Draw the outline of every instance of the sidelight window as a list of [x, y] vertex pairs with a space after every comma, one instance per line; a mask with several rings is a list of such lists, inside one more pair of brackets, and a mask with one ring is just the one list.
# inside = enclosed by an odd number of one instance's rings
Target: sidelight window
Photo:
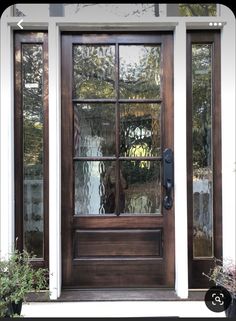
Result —
[[48, 155], [47, 146], [48, 137], [47, 132], [48, 128], [47, 123], [48, 118], [47, 101], [47, 33], [15, 33], [15, 89], [16, 93], [15, 108], [15, 170], [16, 182], [15, 186], [16, 196], [16, 229], [17, 245], [20, 250], [24, 249], [36, 256], [34, 264], [47, 265], [48, 257], [48, 181], [47, 177], [48, 173]]
[[220, 34], [218, 31], [212, 32], [197, 32], [193, 31], [187, 33], [187, 57], [188, 61], [187, 68], [188, 81], [187, 86], [187, 144], [188, 152], [187, 156], [188, 172], [188, 204], [189, 248], [189, 281], [190, 287], [208, 286], [202, 275], [206, 271], [213, 265], [214, 257], [221, 258], [222, 252], [222, 248], [221, 237], [222, 233], [221, 212], [221, 121], [220, 98]]

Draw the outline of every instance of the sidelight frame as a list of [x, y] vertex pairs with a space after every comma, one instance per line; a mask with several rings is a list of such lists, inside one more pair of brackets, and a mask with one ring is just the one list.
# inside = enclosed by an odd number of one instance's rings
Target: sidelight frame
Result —
[[24, 243], [24, 181], [23, 177], [24, 169], [23, 153], [24, 145], [24, 136], [23, 129], [24, 125], [23, 106], [23, 98], [22, 64], [23, 58], [22, 49], [24, 44], [31, 45], [37, 44], [42, 46], [43, 58], [42, 57], [43, 70], [42, 74], [43, 84], [42, 103], [43, 125], [43, 140], [42, 144], [43, 154], [42, 166], [43, 170], [43, 196], [42, 200], [43, 204], [43, 258], [33, 258], [31, 261], [34, 266], [39, 267], [49, 267], [49, 207], [49, 190], [48, 192], [49, 184], [48, 180], [49, 172], [48, 166], [49, 158], [49, 149], [48, 138], [49, 134], [48, 129], [48, 50], [48, 33], [44, 31], [30, 32], [25, 31], [20, 33], [15, 31], [14, 36], [14, 41], [15, 47], [14, 51], [15, 63], [14, 67], [15, 75], [14, 81], [15, 83], [15, 103], [14, 122], [15, 130], [14, 132], [15, 160], [14, 166], [15, 172], [15, 230], [16, 248], [20, 251], [25, 250]]
[[[207, 273], [214, 264], [214, 257], [222, 259], [222, 186], [222, 179], [221, 140], [221, 79], [220, 56], [221, 56], [220, 35], [220, 31], [188, 31], [187, 34], [187, 82], [187, 153], [188, 157], [187, 162], [188, 177], [187, 178], [188, 200], [188, 245], [189, 267], [189, 288], [207, 287], [209, 282], [202, 274], [202, 272]], [[212, 198], [213, 196], [212, 209], [213, 225], [213, 245], [212, 243], [213, 256], [207, 257], [194, 257], [193, 248], [193, 174], [192, 153], [193, 149], [192, 128], [193, 103], [192, 98], [192, 45], [210, 44], [212, 60], [211, 65], [211, 135], [212, 139], [211, 144], [212, 157], [211, 162], [213, 179]]]

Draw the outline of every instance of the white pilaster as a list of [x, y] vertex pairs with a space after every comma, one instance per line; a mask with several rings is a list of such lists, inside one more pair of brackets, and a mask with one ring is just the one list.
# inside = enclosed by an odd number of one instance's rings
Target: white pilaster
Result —
[[236, 36], [235, 31], [235, 17], [232, 11], [227, 7], [221, 4], [221, 16], [227, 22], [222, 30], [221, 39], [221, 83], [222, 127], [222, 206], [223, 228], [223, 258], [230, 258], [236, 260], [236, 209], [235, 203], [236, 199], [236, 151], [235, 147], [236, 143], [236, 111], [235, 94], [236, 90], [235, 73], [235, 62], [236, 58], [235, 43]]
[[49, 261], [50, 277], [49, 286], [51, 294], [50, 299], [56, 299], [60, 296], [61, 288], [61, 207], [61, 114], [60, 110], [61, 106], [60, 99], [60, 69], [61, 71], [60, 62], [60, 36], [59, 29], [55, 22], [51, 21], [49, 23], [48, 35], [49, 51]]
[[175, 27], [174, 38], [174, 143], [175, 175], [174, 179], [175, 183], [175, 271], [176, 275], [175, 288], [178, 296], [182, 298], [188, 298], [188, 259], [187, 255], [188, 251], [187, 228], [187, 178], [186, 147], [186, 29], [185, 22], [181, 22]]
[[12, 251], [14, 243], [14, 105], [13, 84], [14, 80], [13, 71], [13, 60], [12, 31], [10, 26], [8, 25], [7, 20], [10, 15], [10, 7], [1, 15], [1, 51], [0, 64], [1, 68], [0, 93], [0, 152], [1, 156], [0, 185], [0, 205], [1, 220], [0, 227], [1, 227], [0, 234], [0, 241], [1, 251], [0, 255], [3, 257], [7, 257], [10, 252]]

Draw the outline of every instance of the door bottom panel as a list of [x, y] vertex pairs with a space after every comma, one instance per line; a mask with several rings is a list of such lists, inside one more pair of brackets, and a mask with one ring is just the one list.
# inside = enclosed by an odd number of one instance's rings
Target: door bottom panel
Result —
[[79, 288], [102, 287], [110, 288], [111, 287], [130, 287], [128, 288], [137, 287], [163, 287], [166, 285], [164, 264], [162, 259], [151, 258], [147, 260], [142, 258], [130, 259], [119, 258], [121, 259], [108, 259], [74, 260], [73, 263], [72, 276], [73, 282], [66, 284], [68, 286], [75, 286]]

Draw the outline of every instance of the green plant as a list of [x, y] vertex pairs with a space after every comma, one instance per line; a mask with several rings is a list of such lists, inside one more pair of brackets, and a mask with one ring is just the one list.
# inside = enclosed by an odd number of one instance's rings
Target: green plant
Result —
[[1, 260], [0, 263], [0, 317], [5, 316], [7, 312], [9, 316], [14, 316], [14, 313], [11, 308], [12, 302], [17, 304], [26, 301], [26, 295], [31, 291], [37, 292], [41, 290], [48, 290], [48, 270], [43, 268], [34, 268], [32, 265], [32, 261], [35, 257], [34, 255], [30, 255], [27, 251], [23, 250], [23, 252], [16, 250], [11, 254], [7, 260]]
[[236, 265], [233, 261], [229, 259], [225, 259], [223, 263], [223, 260], [215, 259], [215, 263], [214, 267], [210, 270], [208, 274], [203, 273], [203, 275], [207, 277], [209, 280], [214, 282], [217, 286], [221, 286], [228, 290], [233, 298], [236, 298]]

